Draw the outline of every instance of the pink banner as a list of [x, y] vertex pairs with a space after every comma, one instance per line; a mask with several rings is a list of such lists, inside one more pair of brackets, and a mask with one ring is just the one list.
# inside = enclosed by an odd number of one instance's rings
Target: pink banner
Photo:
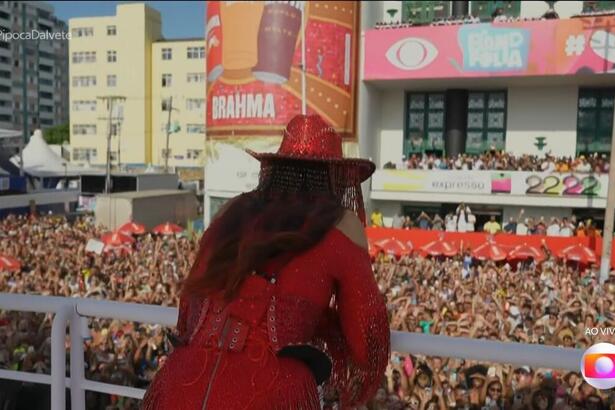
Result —
[[502, 23], [471, 24], [451, 26], [426, 26], [397, 29], [373, 29], [365, 33], [364, 80], [440, 78], [562, 75], [615, 73], [615, 16], [568, 19]]

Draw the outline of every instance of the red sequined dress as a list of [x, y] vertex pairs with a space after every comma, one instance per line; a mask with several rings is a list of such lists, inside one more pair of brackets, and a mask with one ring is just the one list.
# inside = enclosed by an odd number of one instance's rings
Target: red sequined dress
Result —
[[375, 282], [368, 253], [334, 227], [313, 247], [295, 256], [283, 265], [274, 260], [263, 270], [271, 276], [251, 275], [244, 281], [236, 298], [226, 305], [216, 293], [203, 299], [181, 300], [177, 332], [181, 342], [158, 372], [144, 398], [142, 409], [163, 409], [186, 410], [202, 409], [247, 410], [315, 410], [321, 408], [318, 385], [325, 391], [335, 390], [341, 408], [347, 409], [371, 399], [380, 384], [390, 353], [390, 335], [384, 299]]

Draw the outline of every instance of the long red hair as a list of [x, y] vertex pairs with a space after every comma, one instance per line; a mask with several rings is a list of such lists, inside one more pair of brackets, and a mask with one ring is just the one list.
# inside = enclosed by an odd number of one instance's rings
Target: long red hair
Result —
[[223, 291], [226, 300], [232, 300], [244, 279], [255, 270], [257, 271], [270, 259], [278, 256], [290, 258], [295, 253], [309, 248], [317, 243], [343, 216], [344, 208], [331, 195], [322, 195], [314, 196], [313, 192], [296, 192], [276, 195], [273, 199], [256, 190], [236, 197], [211, 224], [201, 238], [199, 251], [191, 270], [182, 287], [182, 294], [206, 295], [216, 291]]

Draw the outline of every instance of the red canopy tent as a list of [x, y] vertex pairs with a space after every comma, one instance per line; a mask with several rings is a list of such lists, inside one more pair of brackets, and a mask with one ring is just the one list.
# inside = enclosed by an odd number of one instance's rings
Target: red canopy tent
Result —
[[390, 255], [393, 255], [397, 257], [401, 257], [407, 255], [411, 253], [413, 249], [411, 242], [407, 242], [406, 244], [399, 240], [394, 238], [389, 238], [378, 241], [374, 244], [381, 250]]
[[101, 240], [106, 246], [119, 246], [127, 244], [131, 244], [136, 241], [130, 236], [126, 234], [117, 231], [115, 232], [110, 232], [102, 235]]
[[157, 233], [155, 234], [170, 235], [175, 234], [183, 232], [184, 229], [181, 226], [168, 222], [167, 223], [159, 225], [153, 228], [152, 232]]
[[124, 234], [129, 235], [140, 235], [145, 233], [146, 229], [144, 225], [132, 221], [124, 224], [118, 229], [118, 231]]
[[597, 263], [598, 259], [594, 251], [587, 247], [579, 243], [574, 245], [569, 246], [563, 249], [558, 252], [558, 257], [559, 257], [568, 261], [572, 261], [577, 262], [582, 264], [586, 264]]
[[507, 255], [507, 259], [512, 260], [523, 260], [532, 259], [537, 262], [539, 262], [545, 259], [543, 252], [537, 248], [533, 246], [528, 245], [524, 243], [513, 248]]
[[426, 254], [432, 256], [453, 256], [459, 253], [459, 250], [452, 243], [444, 241], [444, 238], [439, 239], [431, 242], [420, 248]]
[[19, 271], [21, 269], [21, 265], [20, 261], [15, 258], [8, 256], [4, 255], [0, 255], [0, 271], [15, 272]]
[[486, 260], [499, 261], [506, 259], [507, 255], [507, 251], [501, 246], [492, 241], [488, 241], [483, 244], [472, 250], [471, 254], [475, 258], [482, 261]]

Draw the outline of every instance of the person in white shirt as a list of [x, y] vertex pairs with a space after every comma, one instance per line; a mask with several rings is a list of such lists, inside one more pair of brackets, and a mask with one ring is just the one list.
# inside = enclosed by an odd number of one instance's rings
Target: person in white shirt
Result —
[[573, 227], [565, 216], [562, 220], [559, 236], [565, 237], [569, 237], [573, 236], [574, 231]]
[[448, 232], [455, 232], [457, 223], [455, 214], [449, 213], [445, 216], [445, 230]]
[[516, 234], [519, 235], [527, 235], [528, 233], [528, 219], [526, 218], [523, 223], [521, 220], [517, 225], [516, 230]]
[[472, 213], [469, 207], [463, 203], [461, 203], [456, 210], [457, 232], [464, 232], [468, 231], [468, 215]]
[[552, 217], [546, 231], [547, 236], [560, 236], [560, 225], [556, 218]]

